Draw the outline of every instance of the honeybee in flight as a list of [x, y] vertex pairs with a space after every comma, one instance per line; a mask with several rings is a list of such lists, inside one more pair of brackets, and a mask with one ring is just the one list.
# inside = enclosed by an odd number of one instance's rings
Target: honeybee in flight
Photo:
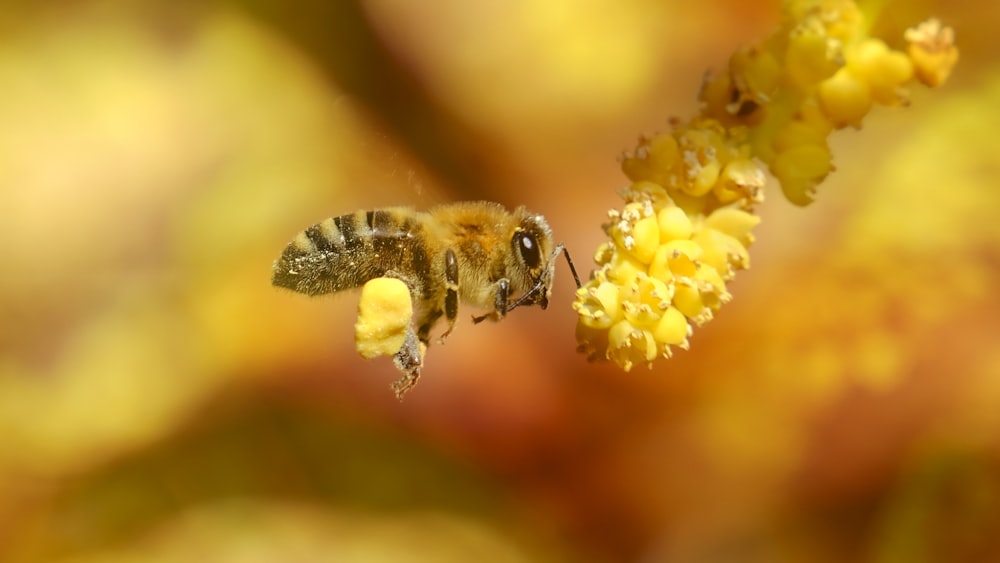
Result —
[[538, 305], [545, 310], [551, 293], [557, 256], [564, 253], [578, 288], [581, 283], [564, 245], [555, 243], [546, 219], [521, 207], [511, 212], [498, 204], [490, 202], [457, 202], [420, 212], [407, 208], [388, 208], [329, 218], [302, 231], [288, 244], [274, 265], [272, 284], [312, 296], [359, 287], [378, 277], [398, 278], [407, 285], [415, 313], [394, 362], [403, 375], [392, 387], [399, 398], [417, 382], [422, 364], [420, 344], [428, 347], [432, 328], [443, 315], [448, 327], [439, 339], [442, 343], [455, 326], [459, 301], [490, 311], [486, 315], [472, 317], [475, 324], [487, 319], [497, 321], [519, 306]]

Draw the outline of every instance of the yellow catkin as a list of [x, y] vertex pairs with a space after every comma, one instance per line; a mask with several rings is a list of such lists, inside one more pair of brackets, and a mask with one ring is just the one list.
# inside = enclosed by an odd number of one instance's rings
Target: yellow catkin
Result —
[[760, 221], [753, 208], [762, 201], [766, 167], [780, 184], [786, 199], [802, 206], [813, 202], [822, 179], [834, 170], [827, 137], [843, 127], [859, 127], [874, 105], [905, 105], [907, 85], [916, 80], [933, 87], [944, 82], [958, 58], [953, 31], [933, 19], [906, 31], [907, 51], [893, 50], [883, 40], [869, 36], [862, 12], [852, 0], [784, 0], [782, 27], [770, 38], [732, 54], [727, 71], [708, 74], [700, 92], [701, 112], [686, 122], [675, 121], [671, 131], [640, 138], [637, 148], [623, 157], [622, 170], [632, 183], [621, 191], [626, 203], [621, 210], [610, 210], [605, 230], [610, 238], [594, 253], [598, 269], [577, 295], [573, 306], [579, 315], [577, 335], [581, 350], [592, 359], [609, 359], [625, 369], [671, 356], [671, 347], [687, 348], [692, 327], [707, 323], [731, 297], [725, 284], [750, 263], [748, 248], [754, 241], [752, 230]]

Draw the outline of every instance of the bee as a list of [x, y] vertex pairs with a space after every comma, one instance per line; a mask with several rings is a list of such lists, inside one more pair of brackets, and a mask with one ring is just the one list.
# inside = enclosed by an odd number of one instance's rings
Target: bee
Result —
[[517, 307], [538, 305], [545, 310], [551, 295], [556, 259], [561, 252], [565, 256], [578, 288], [580, 280], [565, 245], [554, 243], [552, 232], [544, 217], [520, 207], [511, 212], [497, 203], [478, 201], [447, 204], [422, 212], [402, 207], [386, 208], [329, 218], [300, 232], [286, 247], [273, 267], [272, 284], [311, 296], [327, 294], [358, 287], [375, 278], [390, 277], [406, 283], [415, 312], [394, 362], [403, 375], [392, 387], [399, 399], [418, 381], [422, 364], [421, 344], [429, 347], [431, 330], [443, 316], [448, 326], [437, 342], [442, 343], [456, 325], [459, 301], [490, 312], [472, 318], [474, 325], [486, 320], [499, 321]]

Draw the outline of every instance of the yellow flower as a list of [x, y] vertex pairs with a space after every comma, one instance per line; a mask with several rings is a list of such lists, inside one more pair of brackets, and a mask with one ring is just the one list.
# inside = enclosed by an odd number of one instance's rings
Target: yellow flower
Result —
[[638, 181], [623, 192], [629, 201], [621, 211], [614, 210], [609, 213], [610, 222], [605, 226], [611, 240], [600, 246], [595, 256], [600, 267], [589, 282], [578, 290], [574, 307], [580, 317], [577, 334], [583, 351], [592, 357], [612, 360], [627, 371], [640, 362], [649, 364], [658, 357], [671, 357], [673, 345], [687, 349], [692, 325], [700, 325], [710, 320], [721, 305], [731, 298], [724, 284], [736, 269], [748, 267], [749, 259], [746, 248], [753, 240], [750, 230], [760, 219], [738, 207], [720, 207], [708, 215], [690, 214], [673, 202], [663, 187], [648, 181]]
[[924, 84], [931, 87], [935, 87], [944, 83], [950, 74], [951, 70], [958, 61], [959, 55], [957, 48], [954, 43], [954, 34], [951, 28], [943, 27], [937, 19], [930, 19], [917, 26], [906, 31], [904, 37], [908, 43], [908, 54], [914, 65], [916, 77]]
[[907, 31], [908, 53], [892, 50], [880, 39], [869, 37], [861, 10], [851, 0], [786, 0], [783, 25], [772, 37], [732, 55], [727, 72], [708, 75], [699, 95], [703, 110], [686, 123], [676, 122], [670, 132], [640, 138], [637, 149], [623, 157], [622, 170], [632, 183], [620, 193], [625, 201], [623, 209], [610, 211], [605, 230], [610, 237], [594, 255], [599, 269], [577, 294], [573, 307], [579, 314], [577, 334], [580, 347], [591, 359], [610, 359], [625, 369], [671, 355], [672, 345], [687, 349], [691, 328], [708, 322], [731, 297], [725, 286], [738, 270], [750, 267], [748, 248], [754, 241], [751, 230], [759, 221], [752, 208], [763, 199], [766, 165], [790, 201], [803, 206], [813, 202], [818, 184], [834, 169], [827, 139], [833, 131], [849, 126], [858, 127], [874, 105], [901, 105], [907, 101], [905, 86], [915, 78], [932, 87], [943, 83], [958, 57], [952, 31], [933, 20]]

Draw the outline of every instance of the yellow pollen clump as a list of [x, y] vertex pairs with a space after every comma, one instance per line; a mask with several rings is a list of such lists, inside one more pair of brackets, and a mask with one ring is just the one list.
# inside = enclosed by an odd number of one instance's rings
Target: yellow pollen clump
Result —
[[359, 313], [355, 326], [355, 337], [356, 349], [363, 358], [370, 359], [380, 356], [395, 355], [402, 346], [413, 315], [411, 296], [405, 283], [398, 279], [390, 278], [375, 278], [366, 283], [362, 290], [358, 309]]

